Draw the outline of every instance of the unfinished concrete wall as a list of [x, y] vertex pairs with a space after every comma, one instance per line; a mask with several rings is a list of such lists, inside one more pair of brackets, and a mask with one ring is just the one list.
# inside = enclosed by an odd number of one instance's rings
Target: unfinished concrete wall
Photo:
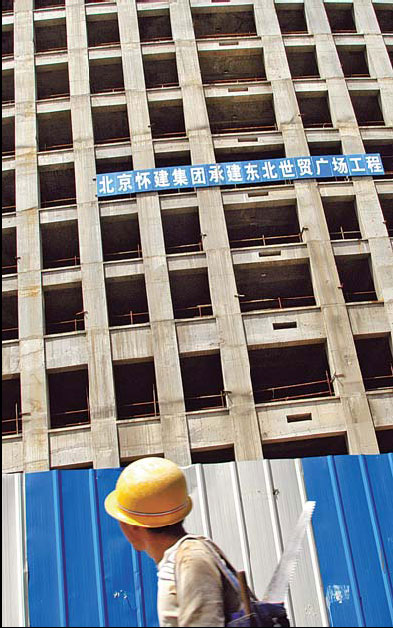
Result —
[[[30, 0], [15, 0], [13, 12], [3, 11], [3, 29], [7, 43], [2, 67], [5, 84], [3, 115], [3, 236], [8, 251], [3, 271], [5, 319], [17, 322], [17, 333], [3, 335], [3, 379], [20, 379], [22, 432], [3, 436], [4, 468], [8, 471], [84, 465], [111, 467], [145, 454], [165, 455], [187, 465], [199, 456], [246, 459], [274, 456], [291, 452], [332, 452], [336, 437], [349, 453], [376, 453], [379, 444], [386, 450], [393, 426], [391, 334], [393, 317], [393, 258], [389, 218], [393, 201], [393, 71], [390, 59], [392, 43], [375, 11], [393, 11], [386, 3], [354, 0], [351, 10], [317, 0], [305, 0], [300, 6], [265, 0], [233, 0], [223, 3], [201, 0], [100, 3], [66, 0], [66, 4], [36, 9]], [[103, 201], [96, 197], [95, 173], [174, 165], [334, 153], [382, 152], [387, 174], [383, 177], [300, 182], [245, 188], [217, 188], [131, 195]], [[88, 407], [76, 409], [62, 396], [63, 425], [59, 428], [50, 405], [52, 376], [74, 370], [82, 373], [87, 388], [77, 393]], [[368, 77], [344, 76], [338, 51], [363, 51]], [[373, 360], [364, 370], [364, 341], [385, 347], [379, 365]], [[134, 381], [121, 380], [121, 397], [146, 409], [118, 410], [117, 372], [127, 373]], [[319, 355], [297, 372], [279, 366], [289, 356]], [[148, 372], [152, 385], [151, 399], [141, 388], [132, 400], [139, 373]], [[67, 49], [56, 49], [48, 31], [53, 23], [66, 36]], [[315, 102], [326, 104], [320, 127], [306, 114]], [[43, 248], [54, 256], [57, 245], [64, 265], [43, 261]], [[382, 119], [367, 120], [368, 103], [379, 109]], [[48, 329], [44, 304], [50, 303], [51, 325]], [[77, 243], [60, 246], [77, 231]], [[101, 21], [109, 31], [96, 39]], [[359, 102], [364, 120], [359, 125]]]

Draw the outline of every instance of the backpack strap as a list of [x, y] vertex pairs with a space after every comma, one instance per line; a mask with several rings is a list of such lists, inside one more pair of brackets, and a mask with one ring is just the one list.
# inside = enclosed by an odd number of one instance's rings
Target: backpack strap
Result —
[[[211, 540], [201, 536], [191, 535], [186, 535], [179, 543], [177, 550], [183, 541], [194, 539], [200, 541], [210, 552], [219, 570], [236, 592], [240, 595], [241, 589], [237, 571], [219, 547]], [[248, 586], [248, 592], [251, 599], [256, 600], [256, 596]]]

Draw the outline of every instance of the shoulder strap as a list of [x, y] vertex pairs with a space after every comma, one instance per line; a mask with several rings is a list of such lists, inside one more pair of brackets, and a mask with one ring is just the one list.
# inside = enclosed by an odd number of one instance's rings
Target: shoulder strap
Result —
[[[222, 574], [230, 583], [236, 592], [240, 594], [240, 585], [237, 571], [219, 547], [212, 541], [205, 537], [193, 535], [187, 535], [180, 540], [178, 548], [183, 541], [191, 539], [199, 540], [210, 552], [214, 559], [217, 566]], [[256, 600], [255, 594], [249, 589], [248, 589], [251, 599]]]

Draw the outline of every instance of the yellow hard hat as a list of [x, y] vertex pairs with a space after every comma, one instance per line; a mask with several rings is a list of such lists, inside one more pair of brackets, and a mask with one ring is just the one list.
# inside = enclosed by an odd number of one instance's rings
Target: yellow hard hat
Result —
[[173, 462], [164, 458], [148, 457], [129, 464], [122, 472], [117, 480], [116, 487], [105, 499], [105, 508], [108, 514], [120, 521], [132, 525], [152, 528], [172, 525], [181, 521], [188, 515], [192, 508], [192, 500], [187, 493], [187, 489], [185, 476], [181, 469]]

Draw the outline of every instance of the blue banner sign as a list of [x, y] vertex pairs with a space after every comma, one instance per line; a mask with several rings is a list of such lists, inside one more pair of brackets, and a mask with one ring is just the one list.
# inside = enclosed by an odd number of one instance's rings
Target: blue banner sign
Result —
[[265, 160], [245, 161], [198, 165], [169, 167], [101, 174], [97, 174], [97, 197], [104, 197], [164, 190], [177, 190], [187, 188], [194, 188], [242, 184], [254, 185], [266, 182], [276, 182], [314, 178], [331, 178], [353, 176], [372, 176], [385, 174], [380, 154], [359, 154], [357, 155], [335, 155], [300, 157]]

